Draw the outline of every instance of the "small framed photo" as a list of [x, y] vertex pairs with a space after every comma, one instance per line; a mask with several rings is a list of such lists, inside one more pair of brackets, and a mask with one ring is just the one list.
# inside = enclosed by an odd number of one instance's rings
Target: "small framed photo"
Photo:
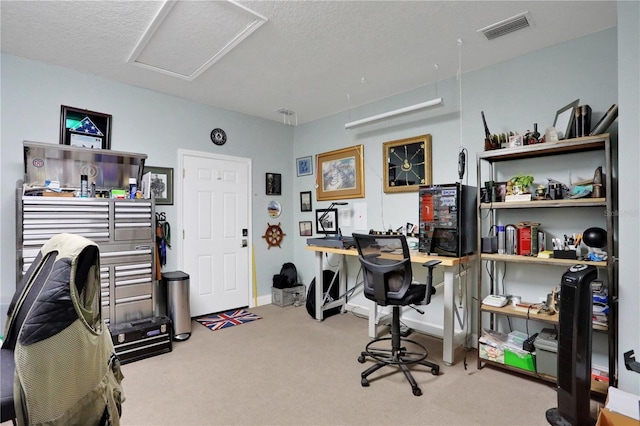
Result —
[[316, 209], [316, 232], [319, 234], [338, 234], [338, 210], [335, 208], [331, 209]]
[[275, 173], [266, 173], [266, 195], [281, 195], [281, 174]]
[[557, 111], [553, 126], [557, 133], [559, 140], [571, 138], [571, 131], [575, 114], [575, 110], [579, 104], [579, 99], [576, 100], [565, 106]]
[[312, 236], [312, 221], [300, 221], [299, 224], [299, 230], [300, 236]]
[[109, 150], [111, 146], [111, 115], [62, 105], [60, 117], [60, 135], [59, 142], [60, 144], [92, 149], [102, 149]]
[[[145, 165], [144, 170], [143, 185], [149, 185], [150, 193], [155, 200], [156, 205], [173, 205], [173, 168], [169, 168], [148, 166]], [[148, 178], [146, 178], [147, 173], [150, 173]]]
[[301, 212], [308, 212], [312, 211], [312, 206], [311, 191], [308, 191], [304, 192], [300, 192], [300, 206]]
[[297, 176], [304, 176], [313, 174], [313, 164], [311, 155], [306, 157], [296, 159], [297, 171]]

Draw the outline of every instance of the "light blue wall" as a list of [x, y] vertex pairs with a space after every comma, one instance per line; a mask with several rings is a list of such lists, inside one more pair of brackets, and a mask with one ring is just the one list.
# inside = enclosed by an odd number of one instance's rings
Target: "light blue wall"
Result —
[[623, 357], [625, 351], [635, 350], [636, 359], [640, 359], [640, 284], [640, 252], [637, 247], [640, 240], [640, 185], [640, 105], [640, 3], [636, 1], [620, 1], [618, 5], [618, 33], [619, 125], [619, 212], [620, 243], [619, 248], [619, 311], [618, 316], [620, 388], [640, 395], [640, 374], [625, 370]]
[[[113, 150], [148, 154], [147, 165], [177, 168], [177, 150], [181, 149], [252, 158], [252, 222], [259, 296], [271, 296], [272, 275], [278, 273], [282, 264], [292, 260], [293, 246], [287, 243], [298, 231], [293, 225], [291, 180], [295, 174], [292, 152], [292, 128], [278, 123], [196, 103], [179, 98], [131, 86], [9, 55], [1, 54], [1, 111], [0, 234], [2, 249], [0, 284], [3, 322], [6, 309], [15, 289], [15, 183], [22, 178], [22, 141], [26, 140], [58, 144], [59, 132], [60, 106], [65, 105], [107, 113], [113, 115], [111, 146]], [[279, 220], [286, 235], [282, 248], [268, 249], [263, 236], [269, 222], [275, 222], [267, 214], [267, 205], [270, 200], [278, 200], [284, 207]], [[282, 173], [282, 195], [277, 197], [265, 195], [265, 172]], [[157, 206], [157, 210], [166, 212], [168, 221], [173, 227], [173, 239], [178, 238], [180, 234], [176, 221], [177, 206]], [[212, 128], [223, 127], [229, 139], [223, 147], [213, 146], [209, 136]], [[177, 255], [169, 249], [165, 272], [177, 269]]]

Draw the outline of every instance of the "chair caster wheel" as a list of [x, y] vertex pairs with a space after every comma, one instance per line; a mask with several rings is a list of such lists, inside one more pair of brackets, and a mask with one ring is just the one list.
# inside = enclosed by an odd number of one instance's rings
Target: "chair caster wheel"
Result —
[[431, 371], [432, 375], [437, 376], [439, 375], [439, 368], [432, 368]]
[[365, 361], [365, 357], [362, 355], [361, 354], [358, 358], [358, 362], [360, 363], [364, 363]]
[[422, 394], [422, 393], [421, 389], [416, 387], [417, 388], [413, 388], [413, 395], [416, 396], [421, 396]]
[[361, 381], [361, 386], [363, 387], [367, 387], [369, 386], [369, 382], [366, 378], [362, 378]]

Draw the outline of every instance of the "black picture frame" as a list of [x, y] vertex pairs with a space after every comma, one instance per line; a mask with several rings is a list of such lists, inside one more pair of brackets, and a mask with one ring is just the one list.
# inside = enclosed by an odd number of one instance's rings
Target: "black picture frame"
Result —
[[301, 212], [308, 212], [312, 211], [312, 196], [311, 191], [303, 191], [305, 192], [300, 192], [300, 208]]
[[300, 221], [299, 224], [299, 235], [302, 236], [312, 236], [313, 232], [312, 221]]
[[575, 115], [575, 109], [579, 104], [579, 99], [576, 100], [565, 106], [557, 111], [556, 114], [553, 126], [556, 131], [558, 136], [558, 140], [561, 140], [570, 138]]
[[338, 211], [335, 207], [331, 209], [316, 209], [316, 232], [319, 234], [323, 234], [327, 235], [334, 234], [338, 234]]
[[111, 137], [112, 115], [63, 105], [61, 105], [60, 122], [60, 131], [59, 142], [60, 144], [92, 149], [98, 149], [111, 150]]
[[266, 195], [281, 195], [281, 174], [277, 173], [267, 172], [265, 176], [266, 190]]
[[173, 168], [157, 167], [144, 165], [144, 176], [151, 171], [151, 175], [149, 181], [150, 191], [154, 199], [156, 205], [173, 205], [173, 184], [174, 180], [173, 175]]

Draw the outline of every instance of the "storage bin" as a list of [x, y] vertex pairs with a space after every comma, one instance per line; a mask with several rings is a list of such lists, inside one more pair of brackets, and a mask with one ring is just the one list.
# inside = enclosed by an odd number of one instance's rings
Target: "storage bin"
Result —
[[536, 371], [535, 366], [535, 361], [534, 357], [531, 353], [524, 351], [518, 351], [507, 347], [504, 351], [504, 363], [507, 365], [529, 371], [534, 372]]
[[557, 334], [554, 329], [548, 328], [544, 328], [539, 334], [533, 343], [536, 350], [536, 371], [541, 374], [545, 374], [550, 376], [557, 377], [557, 348], [558, 344], [557, 339]]
[[522, 349], [523, 343], [528, 337], [528, 334], [518, 331], [513, 331], [508, 334], [508, 343], [510, 343]]
[[505, 364], [504, 349], [491, 346], [484, 343], [479, 343], [479, 356], [484, 359], [502, 364]]
[[302, 301], [305, 297], [305, 285], [300, 285], [292, 287], [281, 289], [272, 286], [272, 304], [282, 307], [294, 304], [295, 298], [297, 293], [298, 300]]

